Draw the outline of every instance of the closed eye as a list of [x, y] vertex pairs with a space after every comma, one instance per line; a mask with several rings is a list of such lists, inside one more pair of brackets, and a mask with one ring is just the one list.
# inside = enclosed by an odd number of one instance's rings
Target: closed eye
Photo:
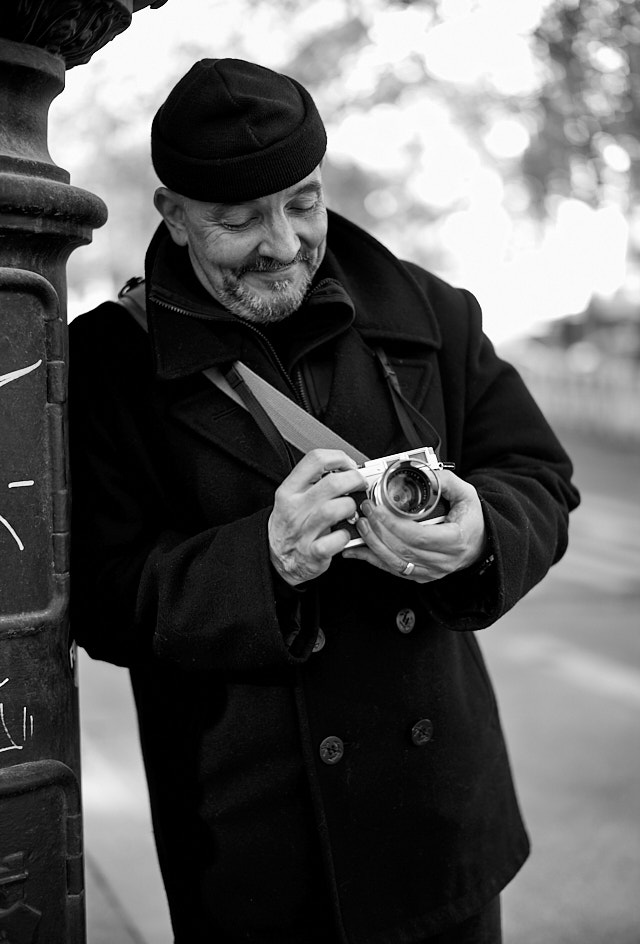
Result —
[[225, 230], [233, 232], [246, 230], [251, 226], [254, 221], [254, 218], [250, 218], [238, 223], [225, 220], [219, 221], [219, 225], [223, 227]]
[[292, 212], [303, 214], [312, 212], [318, 208], [321, 201], [317, 199], [311, 202], [300, 203], [294, 204], [289, 207], [289, 211]]

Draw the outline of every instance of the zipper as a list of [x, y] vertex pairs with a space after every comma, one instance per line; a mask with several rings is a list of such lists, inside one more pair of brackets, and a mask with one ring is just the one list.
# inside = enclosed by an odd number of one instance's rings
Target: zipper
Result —
[[296, 391], [298, 395], [301, 404], [305, 410], [307, 412], [314, 416], [313, 411], [304, 383], [301, 368], [296, 366], [293, 379]]
[[[201, 320], [211, 320], [210, 316], [198, 313], [170, 303], [160, 298], [155, 293], [150, 293], [149, 297], [151, 301], [169, 310], [183, 315]], [[231, 321], [231, 319], [223, 319], [226, 320]]]
[[300, 371], [296, 370], [294, 379], [292, 378], [286, 370], [278, 354], [267, 337], [256, 327], [252, 323], [244, 322], [240, 322], [244, 328], [248, 329], [260, 339], [263, 345], [271, 356], [273, 361], [286, 381], [296, 400], [307, 412], [311, 413], [310, 403], [304, 387]]
[[244, 327], [249, 329], [258, 336], [267, 350], [271, 355], [280, 372], [287, 382], [295, 397], [299, 405], [303, 407], [305, 411], [311, 414], [313, 413], [308, 395], [305, 388], [301, 371], [299, 367], [296, 367], [293, 377], [287, 372], [278, 354], [267, 337], [257, 328], [251, 323], [243, 322]]
[[[275, 365], [298, 404], [303, 407], [305, 411], [312, 414], [312, 410], [309, 398], [305, 388], [300, 368], [296, 369], [293, 379], [286, 370], [279, 356], [268, 338], [256, 327], [251, 323], [234, 318], [223, 318], [223, 320], [248, 330], [258, 337], [267, 354]], [[173, 312], [201, 320], [211, 320], [209, 316], [183, 308], [158, 298], [156, 294], [150, 293], [150, 300], [162, 307]]]

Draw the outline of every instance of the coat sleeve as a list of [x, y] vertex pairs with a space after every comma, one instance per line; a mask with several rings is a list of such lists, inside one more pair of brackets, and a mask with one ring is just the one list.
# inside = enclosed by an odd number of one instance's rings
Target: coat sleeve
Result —
[[437, 619], [454, 629], [481, 629], [495, 622], [545, 576], [551, 566], [562, 557], [567, 547], [569, 512], [579, 504], [579, 494], [571, 482], [572, 463], [514, 367], [499, 357], [482, 329], [481, 308], [469, 292], [454, 289], [436, 280], [430, 291], [435, 310], [448, 313], [439, 318], [442, 331], [440, 365], [446, 409], [449, 456], [456, 457], [456, 473], [476, 487], [481, 501], [493, 564], [480, 575], [477, 566], [452, 574], [427, 587], [428, 607]]
[[[92, 657], [128, 667], [153, 656], [191, 671], [212, 671], [227, 676], [284, 669], [307, 657], [309, 646], [301, 645], [297, 631], [307, 599], [278, 585], [269, 562], [267, 534], [268, 506], [234, 522], [200, 530], [175, 511], [175, 496], [168, 491], [162, 464], [162, 443], [152, 446], [156, 431], [142, 404], [144, 397], [145, 350], [133, 331], [100, 330], [101, 319], [86, 315], [72, 323], [70, 333], [69, 426], [72, 498], [71, 585], [71, 618], [73, 635]], [[119, 357], [110, 359], [103, 349], [121, 343]]]

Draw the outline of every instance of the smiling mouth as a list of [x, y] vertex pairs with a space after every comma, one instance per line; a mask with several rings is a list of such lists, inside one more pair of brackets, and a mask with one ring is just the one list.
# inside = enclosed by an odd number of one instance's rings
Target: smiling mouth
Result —
[[292, 285], [299, 277], [301, 267], [296, 260], [284, 266], [276, 268], [268, 268], [246, 269], [239, 278], [249, 286], [253, 285], [254, 289], [265, 288], [279, 288], [284, 289]]
[[243, 274], [256, 275], [260, 277], [265, 277], [276, 280], [285, 278], [297, 267], [297, 262], [291, 262], [285, 266], [281, 266], [276, 269], [268, 268], [270, 269], [252, 269], [248, 270]]
[[298, 264], [305, 264], [310, 261], [309, 256], [305, 252], [300, 252], [292, 259], [286, 263], [279, 263], [272, 259], [265, 259], [256, 261], [253, 265], [249, 265], [241, 268], [236, 273], [237, 277], [254, 274], [260, 276], [265, 275], [275, 278], [282, 277], [293, 271]]

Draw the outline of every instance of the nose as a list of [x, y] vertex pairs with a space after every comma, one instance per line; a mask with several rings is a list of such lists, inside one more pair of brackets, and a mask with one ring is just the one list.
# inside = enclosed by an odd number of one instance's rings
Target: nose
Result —
[[258, 248], [259, 254], [276, 260], [283, 263], [290, 262], [297, 254], [301, 245], [300, 239], [296, 232], [292, 221], [284, 212], [270, 216], [264, 223], [264, 233]]

